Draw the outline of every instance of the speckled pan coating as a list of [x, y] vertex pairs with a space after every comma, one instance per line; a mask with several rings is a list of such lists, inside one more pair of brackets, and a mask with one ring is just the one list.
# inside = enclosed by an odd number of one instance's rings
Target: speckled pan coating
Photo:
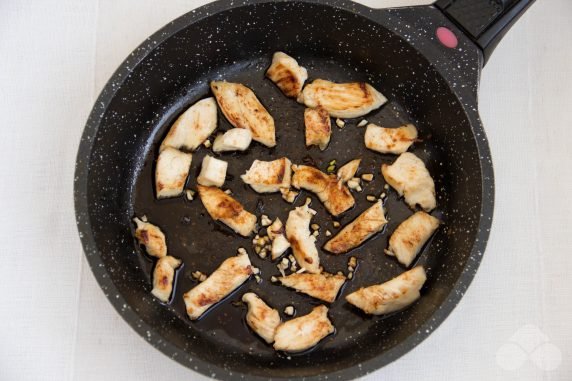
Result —
[[[124, 61], [101, 93], [87, 122], [77, 157], [75, 191], [77, 223], [87, 259], [103, 291], [124, 319], [153, 346], [187, 367], [218, 379], [350, 379], [375, 371], [415, 347], [443, 321], [459, 301], [474, 276], [484, 251], [493, 213], [494, 185], [492, 165], [487, 142], [477, 111], [477, 91], [482, 59], [478, 49], [433, 7], [375, 10], [347, 1], [239, 1], [223, 0], [187, 13], [149, 38]], [[440, 214], [446, 221], [417, 261], [428, 268], [428, 280], [421, 300], [408, 310], [382, 318], [366, 317], [340, 300], [332, 306], [330, 316], [338, 330], [307, 355], [287, 356], [275, 353], [250, 332], [244, 323], [245, 308], [231, 305], [245, 292], [255, 290], [280, 310], [287, 304], [295, 304], [298, 314], [308, 313], [315, 301], [268, 283], [249, 282], [217, 309], [195, 324], [183, 316], [181, 294], [190, 287], [189, 273], [196, 269], [209, 273], [240, 244], [250, 249], [247, 239], [227, 238], [228, 230], [201, 217], [204, 212], [197, 199], [190, 204], [183, 198], [153, 202], [151, 173], [160, 141], [177, 114], [208, 93], [207, 80], [225, 76], [251, 85], [277, 121], [278, 147], [303, 139], [303, 107], [284, 97], [262, 74], [274, 51], [280, 49], [292, 54], [309, 69], [311, 78], [330, 76], [333, 80], [367, 79], [390, 98], [390, 104], [366, 117], [381, 125], [411, 121], [417, 124], [424, 142], [412, 150], [426, 161], [436, 181]], [[135, 214], [145, 214], [165, 230], [172, 255], [182, 257], [186, 265], [178, 272], [174, 304], [165, 307], [150, 295], [152, 263], [133, 242], [130, 219]], [[404, 269], [382, 252], [391, 231], [411, 213], [392, 192], [386, 204], [390, 221], [383, 234], [353, 254], [369, 266], [358, 266], [355, 277], [343, 290], [343, 295], [364, 285], [387, 280]], [[358, 120], [333, 133], [331, 146], [327, 151], [294, 149], [290, 157], [297, 163], [308, 153], [319, 163], [335, 158], [344, 163], [363, 148], [363, 129], [354, 127]], [[255, 157], [269, 160], [282, 153], [257, 146], [243, 155], [224, 154], [233, 175], [226, 183], [249, 208], [256, 208], [259, 197], [241, 185], [238, 177]], [[358, 198], [358, 205], [342, 218], [344, 224], [366, 209], [365, 195], [383, 192], [379, 164], [393, 161], [393, 156], [364, 152], [363, 172], [375, 172], [376, 178]], [[457, 50], [442, 48], [433, 35], [438, 26], [449, 26], [461, 38]], [[265, 213], [283, 218], [290, 206], [275, 196], [264, 196]], [[334, 257], [320, 254], [328, 271], [344, 270], [348, 256]], [[261, 268], [264, 280], [276, 273], [269, 262], [262, 262], [251, 254], [252, 263]], [[324, 210], [314, 197], [313, 207], [318, 210], [320, 224], [334, 232]], [[207, 151], [203, 148], [193, 157], [193, 172]], [[318, 243], [323, 244], [327, 238], [322, 233]], [[220, 128], [228, 128], [227, 121], [221, 121]]]

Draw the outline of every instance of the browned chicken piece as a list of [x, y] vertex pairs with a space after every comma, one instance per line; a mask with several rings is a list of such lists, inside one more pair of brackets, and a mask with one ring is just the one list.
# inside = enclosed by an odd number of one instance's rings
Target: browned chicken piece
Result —
[[281, 277], [278, 278], [282, 285], [291, 288], [315, 298], [330, 303], [334, 302], [341, 288], [346, 281], [346, 277], [342, 275], [335, 275], [324, 273], [317, 274], [305, 273], [294, 273], [287, 276]]
[[361, 159], [354, 159], [344, 165], [337, 171], [337, 175], [338, 179], [344, 183], [348, 182], [348, 181], [354, 177], [358, 170], [361, 162]]
[[336, 254], [343, 254], [357, 247], [375, 234], [381, 231], [387, 222], [384, 213], [382, 201], [378, 200], [375, 204], [362, 213], [355, 219], [341, 230], [331, 239], [324, 245], [324, 250]]
[[307, 146], [317, 145], [321, 150], [325, 150], [330, 141], [331, 133], [331, 120], [328, 111], [319, 107], [314, 109], [310, 108], [306, 108], [304, 113], [305, 129], [305, 141]]
[[307, 204], [296, 208], [290, 212], [286, 224], [286, 236], [291, 246], [295, 258], [299, 265], [307, 271], [311, 273], [320, 273], [320, 266], [318, 252], [315, 244], [316, 238], [310, 232], [310, 222], [312, 217], [317, 212], [309, 208]]
[[254, 161], [249, 169], [241, 178], [245, 183], [250, 185], [257, 193], [271, 193], [280, 191], [280, 189], [289, 189], [291, 182], [291, 161], [285, 157], [279, 159], [271, 161], [266, 161], [254, 160]]
[[374, 124], [368, 124], [364, 137], [366, 147], [371, 150], [386, 154], [400, 154], [406, 152], [412, 144], [416, 141], [418, 134], [416, 127], [412, 124], [408, 124], [397, 128], [388, 128], [380, 127]]
[[242, 296], [242, 301], [246, 303], [248, 307], [248, 311], [246, 317], [246, 321], [249, 327], [269, 344], [273, 343], [276, 330], [281, 323], [281, 319], [277, 310], [270, 307], [258, 296], [255, 293], [249, 292]]
[[176, 269], [182, 264], [182, 260], [169, 256], [164, 256], [158, 260], [155, 266], [153, 274], [153, 288], [151, 293], [160, 300], [165, 303], [169, 301], [173, 288], [173, 282]]
[[426, 275], [423, 267], [419, 266], [412, 269], [382, 284], [362, 288], [346, 296], [346, 300], [353, 305], [359, 308], [368, 314], [379, 315], [401, 310], [413, 303], [420, 297], [420, 290], [426, 280]]
[[412, 153], [406, 152], [399, 156], [397, 160], [391, 165], [383, 164], [381, 171], [387, 183], [393, 187], [400, 196], [404, 196], [406, 203], [413, 209], [418, 205], [428, 212], [436, 207], [435, 187], [434, 182], [423, 162], [416, 156]]
[[217, 110], [215, 98], [210, 97], [197, 102], [188, 109], [174, 122], [160, 147], [160, 151], [168, 147], [193, 151], [197, 149], [211, 134], [216, 129], [217, 123]]
[[155, 180], [155, 184], [157, 199], [175, 197], [181, 195], [189, 172], [192, 159], [192, 154], [182, 152], [170, 147], [165, 147], [160, 153], [156, 163]]
[[287, 97], [295, 98], [299, 95], [308, 76], [306, 69], [300, 66], [294, 58], [282, 52], [274, 53], [272, 62], [266, 73], [267, 77], [274, 82]]
[[234, 127], [248, 129], [252, 132], [252, 139], [260, 143], [269, 147], [273, 147], [276, 145], [275, 134], [275, 125], [272, 117], [260, 102], [252, 90], [241, 84], [222, 81], [212, 81], [211, 87], [220, 108], [227, 119]]
[[254, 231], [257, 219], [255, 215], [245, 210], [239, 202], [220, 189], [215, 187], [209, 187], [198, 185], [197, 187], [200, 198], [210, 216], [215, 220], [219, 220], [231, 228], [237, 233], [245, 237], [250, 235]]
[[252, 133], [249, 129], [236, 128], [232, 128], [223, 134], [219, 134], [216, 138], [212, 146], [214, 152], [242, 151], [244, 151], [249, 147], [252, 140]]
[[355, 200], [347, 187], [339, 181], [335, 175], [328, 175], [313, 167], [302, 165], [293, 165], [292, 168], [294, 172], [292, 179], [292, 185], [298, 189], [304, 189], [316, 194], [322, 203], [323, 202], [327, 210], [334, 216], [338, 216], [354, 206]]
[[199, 319], [208, 309], [222, 300], [246, 281], [252, 273], [251, 263], [247, 254], [241, 254], [227, 259], [205, 280], [184, 294], [184, 299], [187, 313], [191, 320]]
[[167, 248], [165, 236], [159, 227], [135, 217], [133, 220], [136, 225], [135, 236], [139, 243], [140, 244], [145, 246], [147, 254], [154, 257], [159, 258], [163, 257], [167, 255]]
[[279, 218], [276, 218], [274, 222], [267, 228], [267, 233], [272, 243], [271, 248], [271, 256], [272, 260], [278, 259], [289, 247], [290, 249], [290, 244], [287, 239], [285, 234], [285, 228], [282, 222]]
[[438, 219], [424, 212], [420, 211], [414, 214], [401, 223], [392, 234], [389, 240], [389, 249], [386, 250], [386, 254], [397, 257], [398, 261], [407, 267], [411, 265], [412, 261], [417, 257], [418, 253], [438, 227], [440, 223]]
[[204, 186], [212, 186], [221, 187], [224, 183], [226, 176], [228, 166], [228, 162], [218, 159], [207, 154], [203, 159], [201, 167], [201, 171], [197, 178], [197, 183]]
[[316, 307], [308, 314], [288, 321], [283, 323], [277, 328], [275, 336], [274, 349], [287, 352], [301, 352], [314, 346], [325, 337], [334, 332], [334, 327], [327, 316], [328, 308], [322, 305]]
[[305, 104], [308, 108], [314, 108], [321, 107], [327, 110], [330, 116], [338, 118], [356, 118], [367, 114], [373, 110], [382, 106], [387, 100], [384, 96], [373, 87], [366, 83], [336, 83], [320, 79], [316, 79], [310, 84], [306, 85], [298, 98], [298, 102]]

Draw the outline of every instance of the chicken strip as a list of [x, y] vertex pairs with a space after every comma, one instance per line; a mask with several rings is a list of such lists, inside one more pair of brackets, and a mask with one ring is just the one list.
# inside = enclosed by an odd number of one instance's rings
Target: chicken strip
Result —
[[296, 208], [290, 212], [286, 224], [286, 236], [291, 245], [294, 257], [300, 266], [310, 273], [320, 273], [320, 262], [315, 242], [316, 238], [310, 233], [310, 223], [312, 216], [316, 214], [314, 210], [309, 208], [307, 204]]
[[341, 230], [331, 239], [324, 245], [324, 250], [336, 254], [343, 254], [357, 247], [375, 234], [381, 231], [387, 222], [384, 213], [382, 201], [378, 200], [375, 204], [362, 213], [355, 219]]
[[165, 303], [169, 301], [173, 288], [173, 282], [176, 269], [182, 264], [181, 260], [171, 256], [164, 256], [158, 260], [155, 266], [153, 274], [153, 288], [151, 293], [160, 300]]
[[337, 216], [348, 210], [354, 206], [355, 201], [348, 188], [339, 181], [335, 175], [330, 176], [313, 167], [302, 165], [293, 165], [292, 168], [294, 172], [292, 179], [292, 185], [298, 189], [304, 189], [309, 191], [315, 193], [324, 204], [326, 208], [333, 216]]
[[247, 254], [239, 254], [239, 255], [226, 259], [208, 278], [187, 292], [183, 295], [187, 313], [191, 320], [198, 319], [211, 307], [222, 300], [246, 281], [252, 273], [251, 263]]
[[245, 183], [250, 185], [257, 193], [271, 193], [280, 191], [280, 189], [289, 189], [291, 182], [291, 161], [285, 157], [272, 161], [266, 161], [254, 160], [250, 168], [241, 178]]
[[250, 235], [254, 231], [257, 219], [255, 215], [245, 210], [239, 202], [220, 189], [215, 187], [209, 187], [198, 185], [197, 189], [202, 202], [210, 216], [216, 221], [219, 220], [231, 228], [237, 233], [245, 237]]
[[353, 305], [359, 308], [368, 314], [378, 315], [385, 314], [403, 309], [411, 304], [420, 297], [420, 290], [426, 280], [426, 275], [423, 267], [419, 266], [412, 269], [382, 284], [362, 288], [346, 296], [346, 300]]
[[274, 349], [289, 352], [300, 352], [308, 349], [314, 346], [325, 337], [334, 332], [334, 327], [327, 316], [328, 308], [322, 305], [316, 307], [308, 314], [288, 321], [283, 323], [277, 328], [275, 336]]
[[223, 134], [218, 135], [215, 139], [213, 146], [213, 151], [216, 152], [239, 151], [244, 151], [249, 147], [252, 140], [252, 135], [251, 131], [247, 129], [238, 128], [234, 128], [227, 131]]
[[197, 178], [197, 183], [204, 186], [210, 186], [221, 187], [225, 182], [228, 165], [228, 163], [222, 160], [220, 160], [209, 155], [206, 155], [203, 159], [199, 176]]
[[344, 183], [348, 182], [348, 181], [354, 177], [358, 170], [361, 162], [361, 159], [354, 159], [342, 166], [337, 172], [337, 178]]
[[171, 127], [167, 135], [160, 146], [162, 152], [165, 148], [170, 147], [177, 149], [185, 149], [191, 151], [196, 150], [211, 134], [217, 128], [217, 110], [215, 98], [211, 97], [197, 102], [188, 109], [180, 116], [177, 119]]
[[285, 229], [282, 222], [279, 218], [275, 218], [277, 219], [267, 228], [267, 233], [271, 241], [271, 256], [272, 260], [278, 259], [289, 247], [290, 249], [290, 244], [287, 239], [285, 235]]
[[167, 248], [165, 236], [159, 227], [135, 217], [133, 220], [136, 224], [135, 236], [139, 243], [140, 244], [145, 246], [147, 254], [157, 258], [161, 258], [167, 255]]
[[416, 156], [412, 153], [406, 152], [399, 156], [397, 160], [392, 165], [382, 164], [381, 171], [386, 181], [390, 185], [397, 191], [400, 196], [404, 196], [406, 203], [413, 209], [418, 205], [428, 212], [436, 207], [435, 187], [434, 182], [423, 162]]
[[249, 292], [242, 296], [242, 301], [246, 303], [248, 307], [248, 311], [246, 317], [246, 321], [249, 327], [269, 344], [273, 343], [276, 330], [281, 323], [281, 319], [278, 311], [270, 307], [258, 296], [255, 293]]
[[368, 124], [364, 137], [366, 147], [371, 150], [386, 154], [400, 154], [406, 152], [419, 136], [416, 128], [413, 124], [409, 124], [396, 128], [388, 128], [380, 127], [374, 124]]
[[266, 73], [266, 76], [279, 87], [282, 92], [288, 97], [295, 98], [299, 95], [302, 90], [304, 83], [308, 77], [307, 70], [303, 67], [299, 66], [298, 62], [290, 56], [282, 52], [275, 52], [273, 56], [272, 62]]
[[227, 119], [234, 127], [247, 129], [252, 132], [252, 139], [269, 147], [276, 146], [274, 121], [272, 117], [260, 102], [252, 90], [242, 84], [219, 81], [212, 81], [211, 87], [220, 108]]
[[291, 288], [315, 298], [330, 303], [334, 302], [341, 288], [346, 281], [346, 277], [342, 275], [335, 275], [324, 273], [317, 274], [305, 273], [294, 273], [287, 276], [281, 277], [278, 278], [282, 285]]
[[385, 251], [387, 255], [395, 256], [399, 262], [408, 267], [409, 267], [427, 241], [436, 230], [441, 222], [438, 219], [420, 210], [401, 223], [394, 231], [389, 240], [389, 249]]
[[181, 195], [191, 166], [192, 156], [190, 153], [185, 153], [170, 147], [168, 147], [161, 151], [157, 160], [155, 174], [155, 184], [157, 199], [175, 197]]
[[382, 106], [388, 100], [384, 96], [373, 87], [366, 83], [336, 83], [320, 79], [316, 79], [312, 83], [305, 86], [302, 92], [298, 98], [298, 102], [302, 103], [311, 108], [321, 107], [327, 110], [330, 116], [338, 118], [356, 118], [367, 114], [373, 110]]
[[326, 149], [330, 141], [331, 135], [331, 120], [328, 111], [320, 107], [314, 109], [310, 108], [306, 108], [304, 113], [305, 129], [305, 142], [306, 146], [317, 145], [322, 151]]

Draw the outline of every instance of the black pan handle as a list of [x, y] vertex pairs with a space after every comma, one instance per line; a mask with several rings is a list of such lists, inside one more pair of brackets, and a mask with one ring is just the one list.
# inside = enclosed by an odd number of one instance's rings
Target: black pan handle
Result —
[[499, 42], [512, 26], [520, 17], [532, 4], [536, 0], [437, 0], [434, 5], [438, 8], [452, 21], [458, 26], [482, 49], [485, 63], [489, 60], [488, 59]]

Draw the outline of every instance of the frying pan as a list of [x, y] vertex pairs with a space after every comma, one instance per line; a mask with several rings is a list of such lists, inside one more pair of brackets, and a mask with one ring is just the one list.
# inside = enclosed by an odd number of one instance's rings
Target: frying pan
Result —
[[[534, 0], [441, 0], [431, 6], [376, 10], [344, 0], [247, 1], [221, 0], [187, 13], [148, 38], [122, 64], [104, 88], [88, 120], [78, 152], [75, 182], [75, 202], [78, 227], [88, 262], [103, 291], [120, 314], [150, 344], [185, 366], [218, 379], [354, 378], [376, 370], [411, 350], [441, 324], [459, 301], [474, 276], [484, 252], [493, 213], [494, 184], [491, 157], [477, 109], [477, 93], [480, 71], [501, 37]], [[256, 257], [248, 239], [238, 237], [227, 228], [212, 221], [198, 199], [190, 202], [183, 197], [157, 201], [153, 192], [153, 172], [159, 144], [173, 121], [194, 102], [209, 95], [208, 83], [214, 79], [242, 82], [253, 89], [276, 121], [278, 146], [272, 150], [255, 143], [247, 152], [220, 155], [230, 164], [226, 185], [248, 210], [285, 220], [292, 206], [276, 195], [258, 195], [243, 184], [239, 177], [255, 159], [269, 160], [286, 155], [295, 163], [310, 163], [324, 170], [331, 159], [340, 164], [361, 156], [361, 173], [373, 173], [376, 179], [356, 195], [356, 206], [338, 220], [345, 225], [367, 207], [366, 194], [379, 195], [384, 189], [379, 165], [393, 162], [394, 156], [377, 154], [363, 149], [363, 130], [350, 120], [344, 129], [334, 128], [331, 145], [324, 151], [304, 147], [303, 106], [287, 98], [263, 75], [275, 50], [288, 52], [307, 68], [311, 79], [321, 78], [337, 81], [368, 81], [388, 97], [389, 103], [365, 117], [368, 121], [390, 127], [413, 121], [418, 127], [422, 141], [411, 150], [425, 162], [435, 181], [438, 199], [437, 215], [445, 222], [417, 259], [429, 272], [420, 300], [406, 310], [382, 317], [368, 317], [344, 302], [344, 296], [362, 286], [383, 282], [405, 271], [394, 259], [382, 254], [390, 234], [411, 212], [391, 189], [384, 204], [390, 221], [383, 232], [351, 254], [358, 258], [358, 269], [328, 313], [337, 330], [313, 349], [299, 355], [277, 353], [251, 332], [244, 322], [245, 306], [238, 301], [245, 292], [254, 291], [280, 311], [292, 304], [300, 317], [319, 302], [271, 283], [268, 279], [278, 273], [274, 262]], [[208, 274], [241, 246], [248, 249], [252, 263], [263, 271], [261, 284], [251, 279], [199, 321], [191, 322], [186, 316], [181, 294], [195, 285], [190, 274], [197, 269]], [[177, 273], [172, 303], [164, 305], [150, 295], [153, 262], [134, 241], [131, 218], [144, 215], [166, 232], [169, 252], [185, 262]], [[315, 220], [323, 229], [332, 229], [332, 219], [312, 194], [304, 192], [294, 205], [298, 205], [310, 196], [318, 213]], [[348, 255], [336, 256], [320, 253], [322, 263], [328, 272], [346, 271]], [[187, 187], [194, 188], [198, 169], [207, 149], [203, 147], [195, 153]], [[218, 132], [231, 127], [220, 114]], [[320, 246], [327, 240], [324, 233], [317, 238]]]

